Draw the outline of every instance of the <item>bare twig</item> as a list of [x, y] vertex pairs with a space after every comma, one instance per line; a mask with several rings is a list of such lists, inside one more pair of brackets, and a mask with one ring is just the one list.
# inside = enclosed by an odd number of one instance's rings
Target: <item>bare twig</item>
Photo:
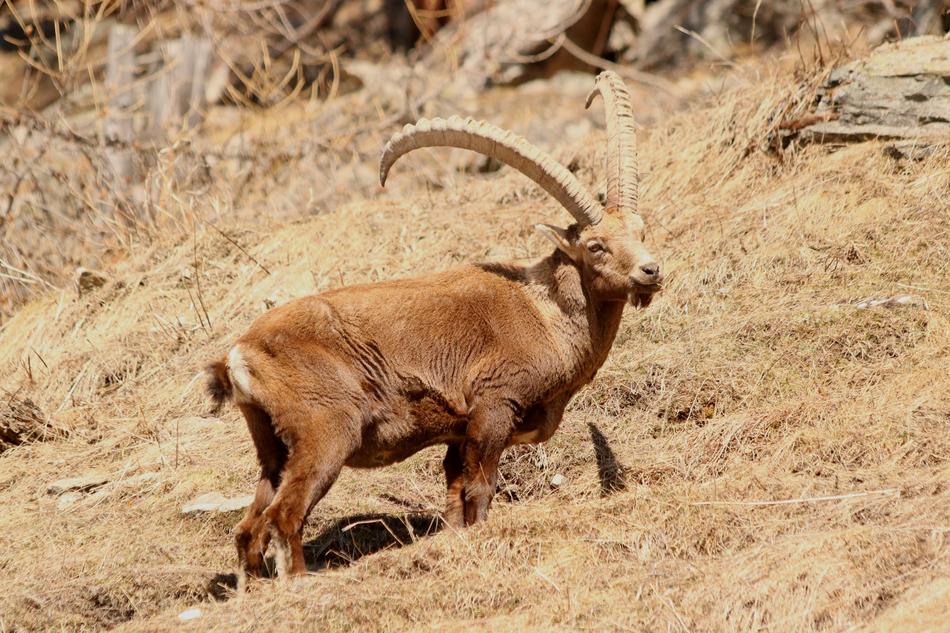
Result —
[[333, 17], [342, 4], [342, 0], [327, 0], [322, 9], [296, 31], [291, 38], [287, 39], [280, 45], [275, 48], [272, 54], [275, 59], [279, 58], [289, 50], [299, 45], [313, 34]]
[[698, 41], [715, 55], [720, 58], [720, 60], [730, 66], [735, 66], [735, 64], [725, 55], [714, 47], [711, 43], [698, 33], [692, 30], [683, 27], [679, 25], [675, 25], [674, 28], [678, 31]]
[[[200, 282], [200, 273], [197, 244], [197, 230], [194, 232], [193, 250], [195, 274], [195, 281], [197, 300], [203, 314], [204, 320], [207, 324], [208, 335], [213, 334], [213, 329], [209, 315], [203, 299], [203, 295]], [[201, 316], [199, 313], [199, 321]]]
[[263, 271], [269, 275], [272, 274], [270, 270], [255, 258], [237, 242], [231, 238], [211, 222], [207, 222], [207, 225], [216, 231], [229, 242], [237, 248], [252, 261], [260, 267]]
[[626, 79], [656, 88], [672, 96], [677, 96], [676, 88], [672, 83], [655, 75], [614, 63], [590, 53], [575, 43], [567, 37], [563, 37], [562, 48], [581, 61], [591, 66], [604, 70], [613, 70]]

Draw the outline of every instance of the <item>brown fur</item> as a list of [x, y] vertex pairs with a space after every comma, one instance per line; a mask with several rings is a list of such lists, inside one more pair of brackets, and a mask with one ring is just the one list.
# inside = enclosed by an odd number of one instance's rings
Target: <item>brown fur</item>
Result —
[[517, 443], [544, 441], [555, 432], [570, 397], [593, 377], [608, 355], [627, 302], [643, 306], [658, 288], [660, 277], [651, 256], [634, 236], [641, 220], [608, 215], [599, 225], [543, 230], [559, 249], [534, 265], [478, 264], [423, 277], [348, 287], [293, 301], [263, 314], [237, 342], [227, 359], [212, 364], [209, 388], [215, 400], [231, 395], [242, 408], [263, 469], [255, 500], [237, 530], [238, 554], [246, 572], [259, 575], [263, 553], [272, 534], [278, 545], [278, 568], [296, 574], [305, 571], [301, 538], [303, 523], [314, 504], [327, 492], [343, 467], [377, 467], [399, 461], [430, 445], [448, 445], [444, 463], [447, 481], [446, 522], [457, 527], [484, 520], [496, 488], [498, 463], [504, 448]]

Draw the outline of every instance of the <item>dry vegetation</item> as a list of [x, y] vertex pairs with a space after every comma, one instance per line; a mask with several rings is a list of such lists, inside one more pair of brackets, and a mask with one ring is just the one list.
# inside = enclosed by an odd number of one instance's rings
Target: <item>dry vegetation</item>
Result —
[[[385, 193], [351, 175], [371, 173], [383, 127], [329, 141], [322, 132], [364, 96], [249, 115], [240, 122], [240, 142], [258, 142], [263, 167], [213, 171], [208, 187], [191, 189], [169, 176], [163, 184], [167, 213], [117, 241], [106, 285], [80, 296], [73, 288], [39, 294], [0, 326], [0, 418], [34, 419], [33, 440], [0, 451], [0, 631], [99, 628], [148, 631], [190, 626], [198, 630], [602, 630], [939, 631], [950, 617], [950, 142], [920, 160], [894, 159], [876, 141], [841, 147], [774, 147], [778, 125], [800, 113], [814, 95], [815, 73], [735, 69], [713, 97], [645, 127], [641, 139], [642, 204], [650, 238], [668, 273], [669, 285], [646, 311], [628, 311], [611, 356], [593, 384], [576, 398], [551, 442], [506, 454], [500, 493], [487, 523], [459, 532], [438, 529], [442, 498], [441, 450], [429, 449], [394, 468], [346, 472], [313, 514], [307, 531], [312, 575], [292, 583], [259, 581], [243, 596], [234, 596], [232, 530], [241, 513], [181, 516], [181, 505], [209, 490], [246, 495], [256, 480], [253, 448], [237, 410], [210, 418], [198, 371], [270, 304], [343, 284], [443, 269], [463, 260], [532, 257], [548, 250], [529, 227], [552, 218], [554, 205], [517, 173], [459, 173], [461, 154], [429, 153], [402, 167]], [[599, 113], [582, 112], [589, 77], [570, 76], [481, 96], [482, 113], [556, 149], [595, 188], [603, 155]], [[91, 473], [107, 475], [108, 483], [80, 494], [48, 495], [49, 481]], [[295, 159], [266, 149], [278, 126], [283, 139], [313, 139]], [[927, 303], [860, 309], [860, 300], [912, 294]], [[323, 173], [302, 157], [321, 152], [334, 155], [334, 170]], [[228, 123], [219, 120], [202, 132], [209, 147]], [[539, 128], [536, 112], [545, 102], [558, 117]], [[203, 610], [199, 620], [185, 625], [177, 615], [192, 606]]]

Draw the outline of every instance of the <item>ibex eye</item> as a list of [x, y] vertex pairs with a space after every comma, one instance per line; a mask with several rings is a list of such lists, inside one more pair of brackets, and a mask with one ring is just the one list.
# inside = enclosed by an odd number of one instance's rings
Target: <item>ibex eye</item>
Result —
[[605, 250], [602, 244], [595, 242], [590, 242], [587, 246], [589, 251], [592, 253], [597, 253], [602, 252]]

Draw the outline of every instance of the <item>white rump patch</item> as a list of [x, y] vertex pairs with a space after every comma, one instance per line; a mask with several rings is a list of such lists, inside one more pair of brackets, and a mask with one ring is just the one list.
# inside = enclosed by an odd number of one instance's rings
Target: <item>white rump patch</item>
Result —
[[236, 402], [250, 403], [252, 399], [251, 394], [251, 375], [246, 363], [240, 351], [240, 347], [236, 344], [230, 351], [228, 355], [228, 371], [234, 390], [234, 398]]

